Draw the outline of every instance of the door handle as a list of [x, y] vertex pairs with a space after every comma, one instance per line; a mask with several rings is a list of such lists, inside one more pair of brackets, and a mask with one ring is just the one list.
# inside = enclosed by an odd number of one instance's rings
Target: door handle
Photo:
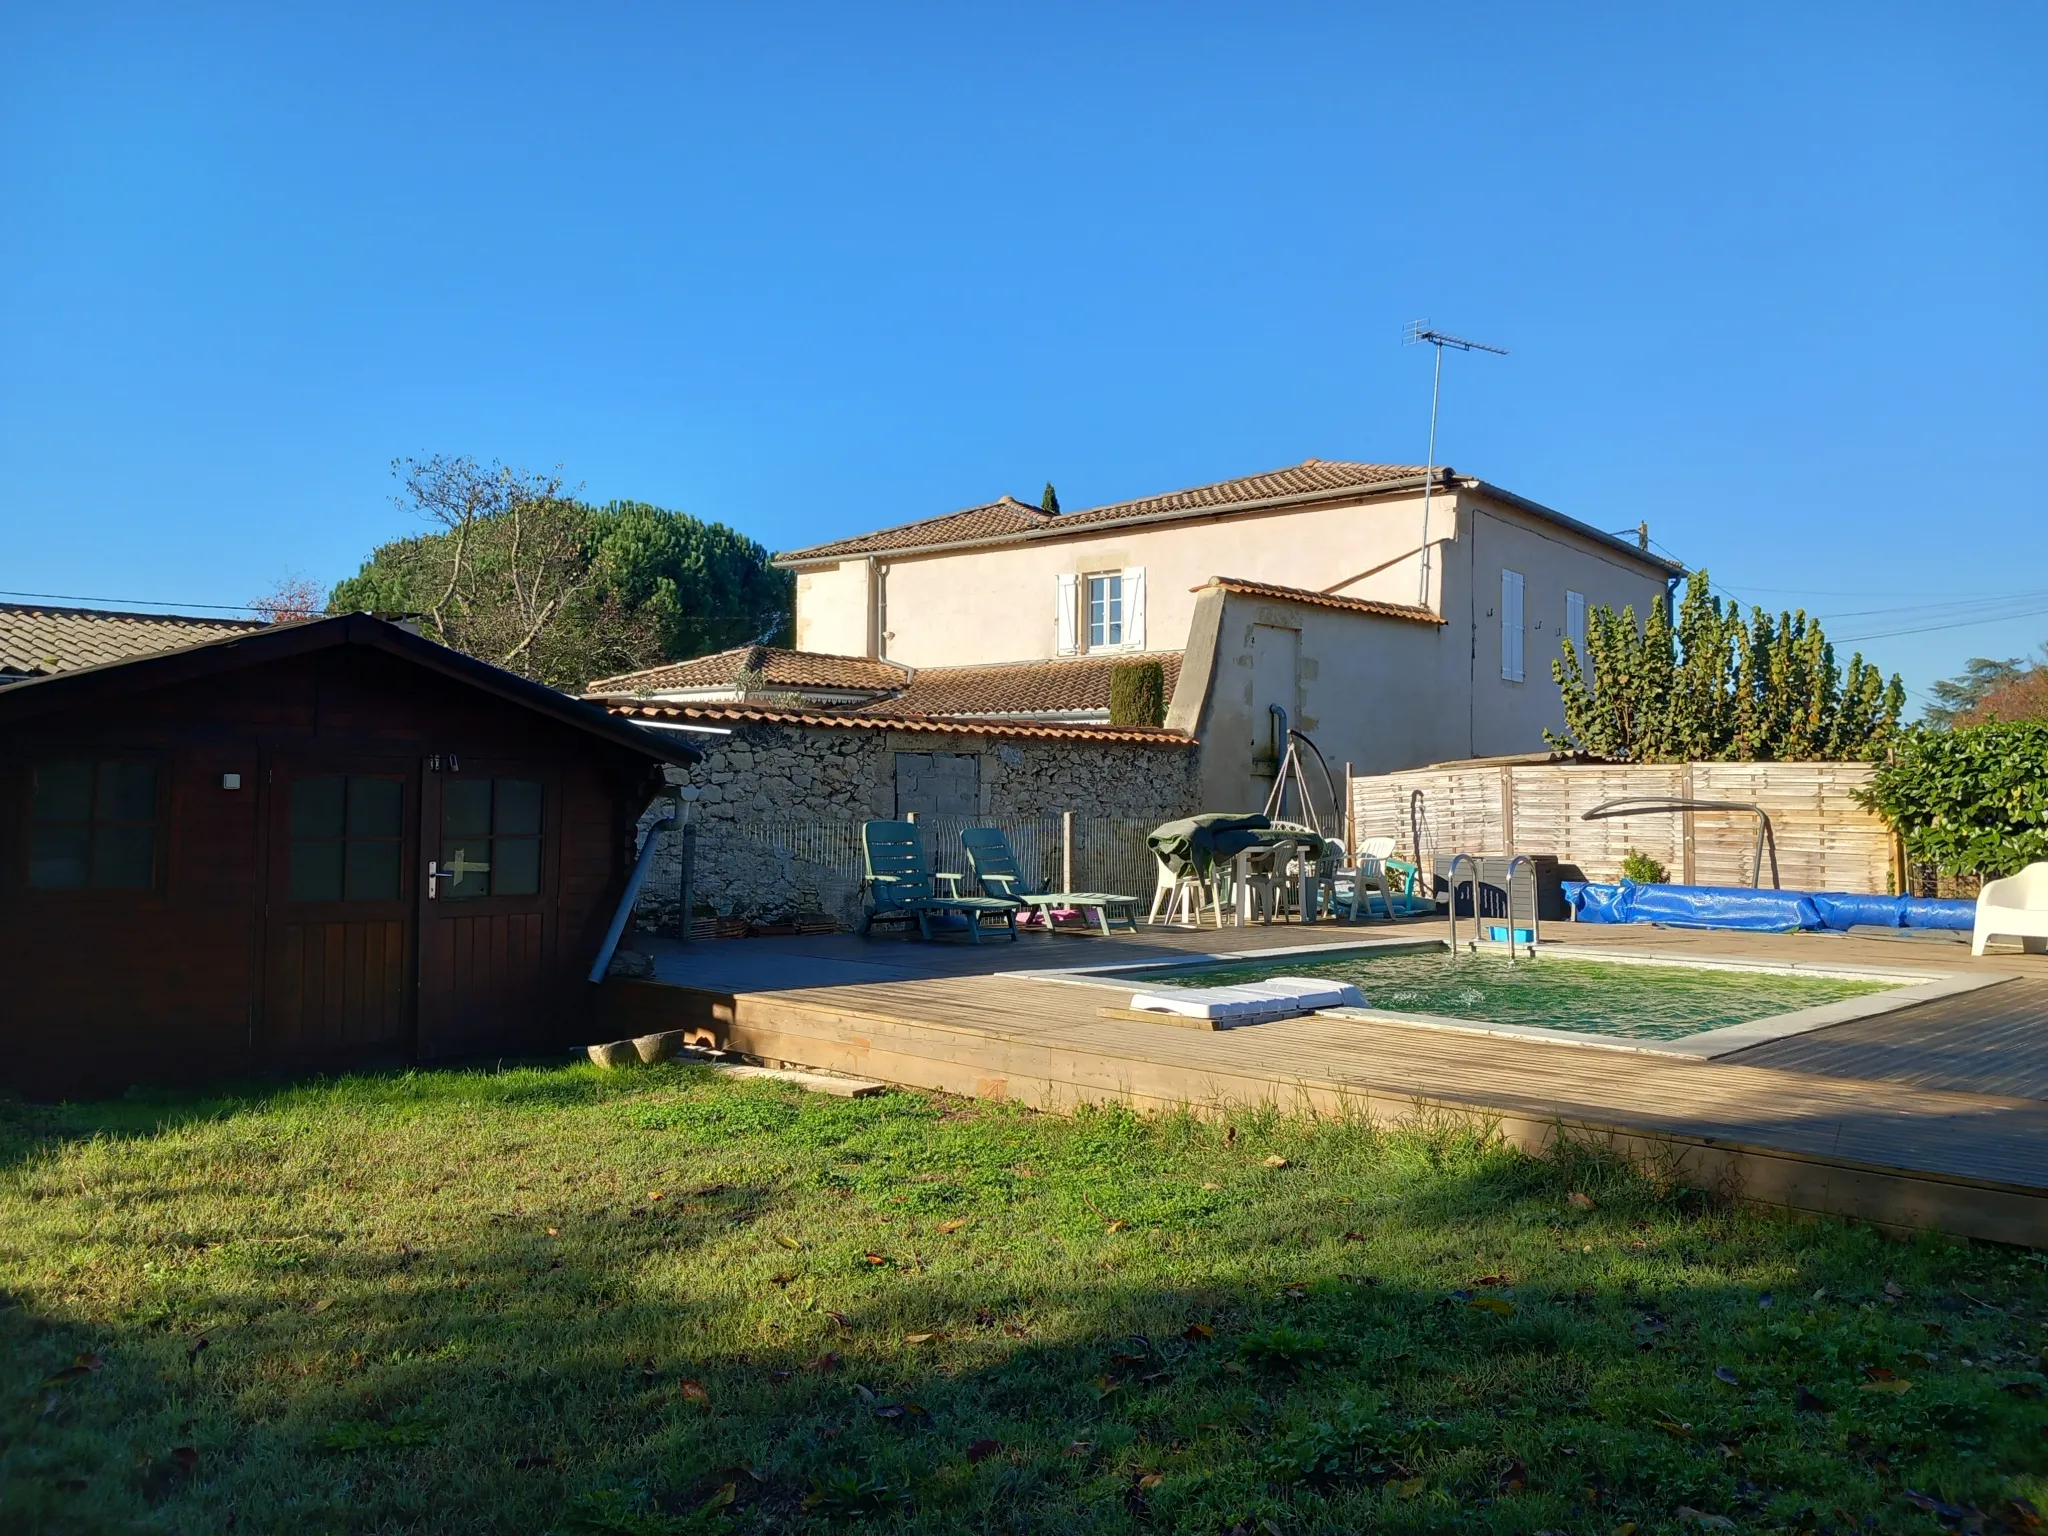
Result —
[[438, 898], [438, 880], [456, 878], [456, 871], [439, 869], [438, 861], [429, 860], [426, 872], [426, 896], [430, 901]]

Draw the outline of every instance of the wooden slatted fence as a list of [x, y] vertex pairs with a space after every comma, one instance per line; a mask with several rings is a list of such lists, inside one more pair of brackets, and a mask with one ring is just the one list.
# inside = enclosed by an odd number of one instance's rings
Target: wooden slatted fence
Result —
[[[1759, 805], [1772, 820], [1781, 886], [1790, 889], [1890, 892], [1900, 889], [1893, 834], [1883, 820], [1854, 801], [1853, 792], [1870, 781], [1872, 765], [1852, 762], [1712, 763], [1681, 765], [1455, 765], [1351, 779], [1350, 841], [1392, 835], [1401, 856], [1427, 858], [1459, 852], [1549, 854], [1596, 880], [1613, 880], [1630, 848], [1662, 862], [1674, 882], [1747, 887], [1755, 851], [1756, 819], [1748, 813], [1700, 810], [1586, 821], [1583, 812], [1620, 797], [1665, 797], [1737, 801]], [[1762, 883], [1771, 883], [1767, 859]]]

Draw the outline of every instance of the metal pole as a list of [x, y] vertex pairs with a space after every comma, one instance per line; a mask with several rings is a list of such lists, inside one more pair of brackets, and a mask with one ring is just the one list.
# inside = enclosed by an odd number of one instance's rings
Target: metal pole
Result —
[[1436, 342], [1429, 444], [1425, 475], [1425, 492], [1422, 521], [1420, 589], [1418, 599], [1418, 606], [1428, 607], [1431, 558], [1429, 530], [1433, 478], [1434, 440], [1436, 435], [1443, 346]]
[[1074, 812], [1070, 809], [1061, 812], [1062, 824], [1062, 891], [1070, 893], [1073, 889]]
[[679, 903], [680, 907], [679, 940], [686, 942], [690, 940], [693, 917], [694, 862], [697, 834], [697, 827], [691, 822], [686, 820], [681, 830], [680, 849]]

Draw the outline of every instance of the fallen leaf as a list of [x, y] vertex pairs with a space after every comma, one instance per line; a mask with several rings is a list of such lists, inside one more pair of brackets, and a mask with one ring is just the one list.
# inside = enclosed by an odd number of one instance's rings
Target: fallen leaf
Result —
[[1505, 1274], [1496, 1273], [1485, 1275], [1469, 1283], [1474, 1287], [1493, 1288], [1506, 1286], [1509, 1282], [1508, 1278]]
[[941, 1337], [937, 1332], [920, 1332], [904, 1335], [904, 1343], [911, 1345], [923, 1345]]
[[736, 1482], [726, 1482], [715, 1490], [699, 1507], [699, 1512], [707, 1514], [731, 1505], [735, 1501], [737, 1493]]
[[1193, 1343], [1205, 1342], [1213, 1338], [1214, 1332], [1210, 1326], [1198, 1323], [1194, 1323], [1188, 1326], [1183, 1332], [1181, 1336], [1184, 1340]]
[[72, 1381], [97, 1372], [103, 1368], [104, 1360], [96, 1353], [85, 1353], [77, 1356], [71, 1364], [58, 1370], [46, 1379], [44, 1385], [49, 1386]]
[[851, 1319], [841, 1311], [828, 1311], [824, 1314], [834, 1323], [841, 1328], [850, 1331], [853, 1325]]
[[1895, 1280], [1888, 1278], [1883, 1288], [1883, 1292], [1889, 1298], [1895, 1301], [1903, 1298], [1905, 1293]]
[[680, 1393], [685, 1400], [702, 1404], [708, 1407], [711, 1400], [708, 1392], [701, 1383], [693, 1379], [685, 1379], [680, 1384]]
[[1363, 1243], [1369, 1240], [1365, 1235], [1356, 1231], [1346, 1231], [1342, 1236], [1342, 1241]]
[[1516, 1314], [1517, 1308], [1514, 1302], [1494, 1297], [1479, 1297], [1468, 1300], [1466, 1304], [1469, 1309], [1486, 1312], [1501, 1317], [1510, 1317]]
[[840, 1356], [834, 1352], [826, 1352], [817, 1359], [809, 1364], [806, 1369], [822, 1374], [837, 1370], [842, 1362]]
[[1654, 1422], [1654, 1427], [1676, 1438], [1690, 1438], [1692, 1434], [1692, 1425], [1688, 1422], [1680, 1421], [1667, 1413], [1660, 1412]]
[[330, 1309], [334, 1304], [334, 1298], [328, 1297], [316, 1301], [312, 1308], [313, 1312], [320, 1313]]
[[788, 1286], [796, 1280], [797, 1276], [791, 1272], [779, 1272], [770, 1277], [771, 1283], [779, 1287]]
[[1596, 1203], [1592, 1197], [1582, 1192], [1574, 1191], [1568, 1195], [1568, 1203], [1574, 1207], [1584, 1210], [1590, 1210], [1595, 1208]]
[[1716, 1368], [1713, 1374], [1719, 1380], [1731, 1386], [1739, 1386], [1740, 1382], [1736, 1372], [1730, 1367], [1724, 1365]]
[[655, 1190], [650, 1192], [647, 1198], [651, 1202], [659, 1202], [665, 1198], [665, 1192], [660, 1190]]
[[938, 1225], [936, 1231], [941, 1234], [949, 1234], [959, 1231], [967, 1225], [966, 1219], [952, 1219]]
[[1093, 1449], [1092, 1442], [1076, 1440], [1070, 1443], [1064, 1450], [1063, 1454], [1070, 1456], [1085, 1456]]
[[1526, 1489], [1528, 1478], [1526, 1464], [1519, 1458], [1514, 1458], [1501, 1473], [1497, 1481], [1502, 1491], [1511, 1494], [1519, 1494]]
[[972, 1442], [965, 1450], [965, 1457], [971, 1463], [977, 1464], [1000, 1452], [1002, 1448], [1000, 1441], [990, 1438], [983, 1438]]
[[1205, 1181], [1201, 1186], [1201, 1190], [1212, 1192], [1219, 1191], [1224, 1187], [1220, 1184], [1212, 1181]]
[[1859, 1390], [1866, 1393], [1881, 1393], [1893, 1395], [1902, 1395], [1912, 1389], [1912, 1383], [1906, 1379], [1892, 1378], [1884, 1380], [1868, 1382], [1862, 1385]]
[[1263, 1159], [1263, 1165], [1270, 1168], [1280, 1169], [1291, 1166], [1290, 1160], [1277, 1154], [1272, 1154]]
[[2029, 1401], [2037, 1401], [2042, 1399], [2044, 1395], [2043, 1385], [2039, 1382], [2021, 1379], [2001, 1384], [2000, 1390], [2016, 1398]]
[[874, 1251], [867, 1251], [862, 1254], [865, 1262], [873, 1266], [886, 1266], [889, 1261], [886, 1256]]
[[1703, 1512], [1688, 1506], [1680, 1505], [1675, 1512], [1680, 1524], [1695, 1524], [1705, 1529], [1726, 1530], [1735, 1529], [1735, 1522], [1727, 1517]]
[[1022, 1326], [1013, 1322], [1006, 1322], [1003, 1326], [1003, 1331], [1006, 1335], [1014, 1337], [1026, 1337], [1026, 1329]]
[[1639, 1527], [1636, 1521], [1623, 1521], [1615, 1529], [1614, 1536], [1638, 1536]]
[[545, 1235], [552, 1238], [559, 1236], [559, 1229], [552, 1226], [544, 1228]]
[[801, 1251], [804, 1245], [800, 1241], [783, 1234], [776, 1234], [775, 1239], [782, 1247], [792, 1251]]
[[1862, 1372], [1867, 1379], [1877, 1382], [1883, 1382], [1895, 1379], [1896, 1373], [1889, 1368], [1875, 1365], [1867, 1365], [1862, 1368]]
[[1137, 1486], [1143, 1489], [1152, 1489], [1161, 1486], [1165, 1480], [1163, 1474], [1154, 1472], [1145, 1474], [1139, 1478]]
[[1420, 1476], [1400, 1481], [1394, 1485], [1399, 1498], [1410, 1501], [1421, 1493], [1426, 1482]]
[[789, 1368], [781, 1368], [770, 1371], [770, 1379], [772, 1383], [779, 1384], [787, 1381], [793, 1378], [795, 1371]]

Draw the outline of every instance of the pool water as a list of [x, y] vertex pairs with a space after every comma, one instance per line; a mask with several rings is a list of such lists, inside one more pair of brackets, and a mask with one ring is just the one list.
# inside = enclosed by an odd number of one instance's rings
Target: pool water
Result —
[[1494, 1023], [1533, 1026], [1635, 1039], [1668, 1040], [1882, 991], [1904, 983], [1776, 972], [1612, 962], [1548, 956], [1511, 962], [1504, 954], [1437, 951], [1299, 959], [1207, 968], [1148, 978], [1148, 986], [1217, 986], [1262, 980], [1277, 975], [1330, 978], [1356, 984], [1370, 1007]]

